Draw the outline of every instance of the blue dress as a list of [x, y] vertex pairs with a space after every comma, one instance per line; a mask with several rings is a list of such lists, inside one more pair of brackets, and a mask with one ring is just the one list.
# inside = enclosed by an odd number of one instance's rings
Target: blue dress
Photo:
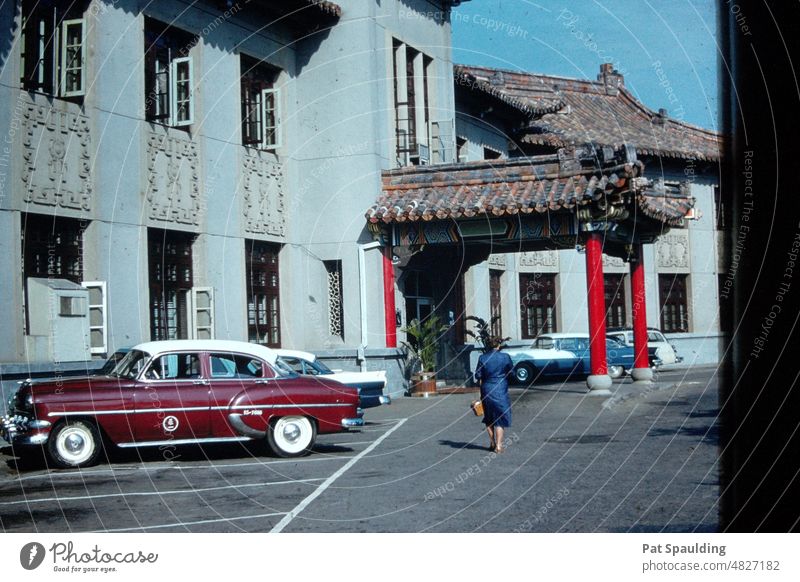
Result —
[[483, 423], [488, 426], [507, 427], [511, 426], [511, 405], [508, 391], [509, 387], [508, 376], [513, 371], [513, 364], [509, 354], [495, 350], [482, 354], [479, 358], [475, 373], [475, 380], [481, 382], [481, 398], [484, 408], [484, 414]]

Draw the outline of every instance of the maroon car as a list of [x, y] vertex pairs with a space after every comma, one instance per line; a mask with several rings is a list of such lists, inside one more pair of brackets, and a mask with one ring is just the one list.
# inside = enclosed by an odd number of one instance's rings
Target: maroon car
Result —
[[178, 340], [143, 343], [133, 348], [108, 375], [24, 383], [14, 398], [10, 415], [0, 419], [0, 434], [18, 450], [18, 445], [42, 445], [54, 464], [62, 468], [87, 466], [97, 461], [102, 449], [102, 439], [120, 447], [161, 446], [201, 443], [265, 440], [275, 454], [284, 457], [301, 456], [310, 450], [318, 433], [336, 432], [363, 425], [357, 390], [331, 380], [302, 377], [276, 363], [276, 353], [268, 348], [250, 343], [216, 340]]

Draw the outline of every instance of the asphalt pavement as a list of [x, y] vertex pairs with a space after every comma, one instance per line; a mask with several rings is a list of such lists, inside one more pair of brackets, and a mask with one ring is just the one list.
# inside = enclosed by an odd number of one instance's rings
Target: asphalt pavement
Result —
[[399, 398], [391, 405], [368, 410], [363, 431], [321, 436], [311, 455], [298, 459], [271, 458], [260, 446], [183, 447], [169, 460], [156, 449], [113, 451], [108, 462], [80, 471], [49, 470], [40, 459], [18, 460], [9, 447], [0, 447], [0, 527], [7, 532], [117, 531], [456, 532], [669, 532], [716, 531], [718, 523], [718, 390], [714, 367], [660, 372], [657, 386], [634, 386], [629, 379], [615, 383], [616, 398], [589, 396], [582, 380], [512, 388], [513, 424], [507, 433], [507, 451], [500, 456], [489, 451], [484, 427], [469, 409], [472, 394], [449, 394], [426, 399]]

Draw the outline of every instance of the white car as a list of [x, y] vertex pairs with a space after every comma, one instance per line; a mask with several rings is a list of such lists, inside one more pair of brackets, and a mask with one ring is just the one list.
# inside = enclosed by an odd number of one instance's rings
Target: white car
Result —
[[276, 349], [278, 363], [299, 374], [313, 376], [320, 376], [337, 381], [349, 386], [357, 388], [359, 395], [361, 408], [368, 408], [391, 403], [391, 398], [383, 394], [386, 383], [386, 371], [349, 372], [340, 370], [332, 370], [323, 363], [319, 361], [313, 353], [298, 350], [282, 349]]
[[[655, 348], [655, 356], [657, 365], [672, 364], [682, 362], [683, 358], [677, 355], [676, 349], [666, 338], [660, 330], [648, 328], [648, 348]], [[629, 328], [611, 328], [607, 330], [607, 337], [615, 339], [629, 346], [634, 346], [633, 330]]]

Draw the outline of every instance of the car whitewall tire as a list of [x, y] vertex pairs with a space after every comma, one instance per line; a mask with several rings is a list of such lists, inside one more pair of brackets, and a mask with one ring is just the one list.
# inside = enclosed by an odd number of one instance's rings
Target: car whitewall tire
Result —
[[288, 416], [279, 418], [271, 423], [268, 432], [268, 443], [273, 452], [280, 457], [289, 457], [302, 456], [310, 450], [314, 443], [316, 435], [316, 424], [306, 417], [300, 416]]
[[613, 379], [618, 379], [624, 375], [624, 366], [612, 365], [608, 367], [608, 375]]
[[99, 433], [95, 425], [87, 421], [72, 421], [58, 424], [49, 437], [47, 447], [50, 458], [54, 465], [60, 468], [77, 468], [89, 466], [95, 463], [101, 451], [101, 441]]

